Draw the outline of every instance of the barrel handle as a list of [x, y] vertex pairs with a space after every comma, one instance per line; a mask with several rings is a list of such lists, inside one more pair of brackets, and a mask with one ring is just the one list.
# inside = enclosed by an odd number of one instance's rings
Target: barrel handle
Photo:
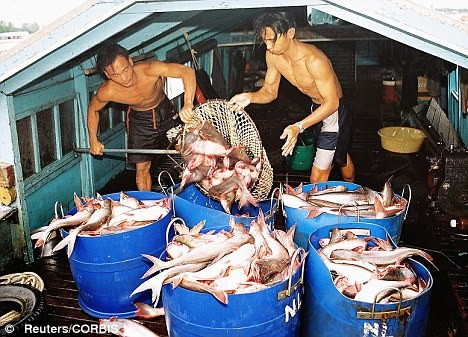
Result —
[[174, 226], [174, 230], [175, 232], [175, 227], [173, 224], [177, 221], [181, 222], [184, 226], [186, 225], [184, 220], [182, 218], [178, 217], [173, 217], [167, 226], [166, 231], [166, 246], [169, 242], [169, 233], [172, 225], [173, 226]]
[[360, 211], [359, 207], [355, 204], [347, 203], [349, 204], [342, 204], [339, 209], [338, 216], [338, 224], [342, 223], [341, 222], [342, 208], [346, 206], [352, 206], [356, 207], [357, 211], [357, 222], [360, 222]]
[[[300, 247], [295, 250], [292, 256], [288, 272], [289, 273], [288, 278], [288, 288], [285, 290], [279, 292], [276, 299], [281, 300], [290, 296], [293, 291], [294, 291], [303, 283], [305, 271], [305, 265], [304, 261], [308, 253], [306, 252], [304, 248]], [[300, 261], [301, 269], [301, 276], [296, 284], [292, 285], [292, 281], [294, 261], [301, 252], [302, 260]]]
[[[55, 217], [58, 218], [64, 218], [64, 213], [62, 203], [60, 201], [56, 201], [55, 204], [54, 209], [55, 207]], [[60, 206], [61, 216], [62, 217], [59, 217], [58, 212], [58, 206]]]
[[284, 205], [282, 195], [283, 197], [284, 189], [283, 184], [280, 183], [280, 187], [278, 188], [279, 192], [279, 194], [278, 199], [279, 197], [279, 202], [281, 203], [281, 207], [282, 213], [284, 217], [287, 217], [287, 215], [284, 209]]
[[[275, 188], [274, 188], [271, 194], [270, 201], [270, 207], [268, 212], [266, 216], [265, 214], [265, 220], [267, 223], [269, 219], [273, 216], [274, 216], [278, 208], [278, 203], [275, 207], [275, 209], [273, 212], [273, 207], [274, 195], [277, 191], [279, 194], [279, 188], [277, 187]], [[273, 226], [269, 226], [270, 231], [274, 230]], [[279, 199], [278, 202], [279, 204]]]
[[161, 178], [162, 174], [166, 173], [169, 177], [172, 183], [172, 187], [173, 185], [174, 187], [175, 183], [171, 175], [168, 171], [164, 170], [158, 174], [158, 183], [161, 189], [166, 196], [168, 196], [166, 189], [162, 186]]
[[401, 194], [401, 198], [404, 198], [404, 193], [406, 189], [407, 187], [408, 189], [408, 193], [409, 195], [408, 200], [408, 204], [407, 202], [404, 218], [405, 221], [407, 216], [407, 215], [411, 201], [412, 197], [412, 193], [411, 186], [409, 184], [405, 184], [402, 190]]
[[[406, 307], [402, 309], [402, 304], [403, 298], [402, 293], [400, 288], [392, 287], [386, 287], [378, 292], [375, 296], [373, 301], [372, 306], [371, 312], [365, 311], [357, 311], [357, 319], [375, 319], [384, 320], [390, 318], [399, 317], [405, 315], [409, 315], [411, 311], [411, 306]], [[396, 311], [388, 311], [376, 312], [375, 309], [376, 304], [378, 295], [383, 291], [388, 289], [392, 289], [398, 292], [399, 296], [398, 306]]]
[[176, 216], [175, 199], [174, 189], [174, 185], [169, 188], [170, 192], [170, 198], [172, 206], [172, 218], [176, 218], [178, 216]]

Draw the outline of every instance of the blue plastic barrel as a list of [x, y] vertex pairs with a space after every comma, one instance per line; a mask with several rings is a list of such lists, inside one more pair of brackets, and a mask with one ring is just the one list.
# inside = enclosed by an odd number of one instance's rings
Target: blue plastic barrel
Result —
[[251, 293], [241, 294], [228, 294], [228, 304], [223, 304], [214, 298], [211, 294], [189, 290], [179, 286], [173, 290], [172, 284], [163, 285], [162, 293], [166, 324], [169, 336], [174, 337], [258, 337], [299, 337], [300, 315], [303, 292], [303, 281], [302, 277], [304, 261], [301, 266], [295, 271], [290, 279], [263, 290]]
[[[416, 274], [428, 284], [428, 288], [415, 298], [400, 302], [400, 315], [396, 317], [390, 317], [398, 311], [399, 304], [375, 304], [373, 320], [370, 315], [373, 304], [354, 300], [345, 296], [338, 291], [333, 283], [330, 273], [316, 251], [319, 247], [319, 240], [323, 237], [328, 237], [334, 226], [325, 226], [312, 233], [308, 242], [309, 254], [306, 260], [304, 292], [305, 292], [301, 322], [301, 335], [309, 337], [331, 337], [342, 336], [351, 337], [374, 336], [395, 336], [424, 337], [428, 320], [430, 296], [433, 281], [430, 272], [421, 264], [411, 259], [408, 260]], [[357, 222], [337, 225], [338, 229], [359, 229], [368, 230], [371, 236], [385, 238], [386, 230], [379, 225]], [[388, 312], [387, 318], [377, 318], [380, 312]]]
[[[124, 317], [134, 317], [136, 309], [132, 302], [140, 302], [151, 303], [151, 291], [145, 291], [130, 298], [130, 294], [142, 283], [141, 278], [151, 265], [148, 259], [144, 258], [141, 254], [148, 254], [159, 257], [166, 247], [166, 230], [172, 216], [172, 208], [165, 217], [149, 225], [126, 232], [93, 237], [85, 236], [78, 236], [72, 253], [69, 259], [72, 274], [78, 290], [78, 299], [80, 307], [89, 315], [100, 318], [105, 318], [113, 316]], [[157, 200], [167, 197], [162, 194], [154, 192], [132, 191], [125, 193], [140, 200]], [[119, 201], [120, 193], [113, 193], [102, 197]], [[172, 229], [169, 234], [169, 240], [174, 234]], [[74, 214], [77, 209], [72, 209], [69, 214]]]
[[[307, 218], [309, 211], [301, 209], [283, 206], [283, 212], [285, 219], [285, 226], [288, 229], [297, 223], [294, 240], [299, 247], [307, 248], [308, 240], [310, 234], [320, 227], [341, 223], [356, 222], [357, 218], [353, 216], [338, 215], [323, 213], [314, 218]], [[403, 224], [406, 214], [406, 210], [404, 210], [397, 215], [381, 219], [369, 218], [360, 217], [360, 221], [377, 224], [385, 228], [394, 242], [398, 243], [400, 238]], [[318, 188], [323, 189], [327, 186], [332, 186], [343, 185], [347, 187], [349, 191], [353, 191], [362, 186], [353, 183], [337, 181], [318, 182]], [[303, 191], [307, 192], [314, 188], [315, 184], [308, 184], [303, 186]]]
[[[256, 220], [261, 209], [265, 217], [266, 223], [270, 228], [274, 228], [275, 214], [278, 207], [278, 199], [272, 198], [260, 201], [258, 207], [250, 205], [239, 209], [238, 203], [234, 203], [230, 215], [225, 212], [220, 202], [208, 197], [199, 190], [194, 184], [190, 184], [183, 189], [183, 191], [176, 195], [174, 199], [174, 211], [175, 215], [183, 219], [188, 227], [191, 228], [200, 222], [205, 221], [204, 228], [208, 228], [218, 230], [229, 224], [230, 216], [234, 217], [235, 222], [240, 222], [249, 227], [251, 221]], [[174, 191], [179, 185], [174, 185]]]

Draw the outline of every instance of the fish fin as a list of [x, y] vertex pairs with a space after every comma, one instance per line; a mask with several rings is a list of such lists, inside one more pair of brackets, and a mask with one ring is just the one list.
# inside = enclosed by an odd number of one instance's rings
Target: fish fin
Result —
[[181, 274], [176, 276], [172, 278], [171, 277], [172, 288], [174, 289], [178, 287], [182, 281], [184, 276], [182, 275], [184, 274]]
[[200, 232], [203, 228], [205, 226], [206, 220], [203, 220], [189, 230], [189, 234], [193, 235], [195, 234], [199, 234]]
[[137, 309], [135, 313], [137, 317], [139, 317], [145, 319], [152, 319], [164, 315], [164, 308], [155, 308], [145, 303], [141, 302], [135, 302], [133, 303]]
[[313, 209], [309, 208], [309, 212], [306, 217], [307, 218], [314, 218], [318, 216], [324, 212], [319, 211], [318, 208]]
[[164, 268], [164, 261], [163, 261], [156, 257], [146, 254], [142, 254], [142, 256], [143, 256], [150, 260], [153, 264], [153, 266], [148, 269], [146, 273], [141, 277], [144, 278], [145, 278], [160, 270]]
[[379, 219], [385, 218], [386, 217], [386, 213], [384, 208], [383, 205], [382, 198], [380, 195], [376, 194], [374, 198], [374, 209], [376, 214], [376, 218]]
[[84, 209], [84, 207], [80, 199], [77, 195], [78, 194], [74, 193], [74, 198], [73, 196], [75, 206], [77, 210], [77, 212], [78, 212]]

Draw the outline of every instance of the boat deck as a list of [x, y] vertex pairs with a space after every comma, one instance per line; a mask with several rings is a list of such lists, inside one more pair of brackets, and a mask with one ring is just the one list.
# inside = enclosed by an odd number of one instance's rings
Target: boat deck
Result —
[[[404, 224], [400, 245], [422, 247], [433, 255], [435, 264], [439, 267], [440, 271], [428, 266], [434, 278], [429, 321], [426, 337], [444, 337], [463, 336], [467, 329], [468, 277], [468, 263], [466, 251], [466, 235], [450, 231], [446, 217], [436, 217], [427, 210], [427, 185], [426, 181], [427, 163], [425, 150], [412, 155], [401, 155], [389, 153], [381, 148], [377, 130], [384, 125], [399, 125], [399, 115], [393, 110], [380, 106], [380, 83], [368, 83], [368, 87], [360, 85], [352, 99], [354, 127], [351, 154], [356, 166], [356, 183], [378, 190], [382, 189], [384, 182], [393, 174], [393, 186], [398, 193], [406, 183], [411, 185], [413, 196], [408, 216]], [[59, 255], [38, 260], [31, 268], [43, 278], [45, 283], [46, 315], [45, 320], [51, 324], [95, 324], [97, 319], [88, 315], [79, 307], [76, 289], [65, 253], [61, 251]], [[285, 126], [301, 119], [304, 114], [292, 112], [292, 101], [286, 101], [278, 105], [269, 105], [262, 107], [253, 107], [250, 113], [259, 128], [263, 142], [274, 170], [274, 185], [287, 181], [295, 187], [301, 182], [308, 183], [309, 171], [293, 171], [286, 166], [279, 149], [283, 141], [279, 140], [279, 136]], [[118, 176], [101, 191], [102, 194], [124, 190], [135, 190], [134, 171], [128, 170]], [[164, 317], [141, 322], [160, 336], [167, 336], [167, 332]], [[172, 162], [158, 159], [154, 168], [159, 170], [168, 168], [174, 170]], [[334, 170], [329, 180], [341, 180], [339, 171]], [[283, 222], [282, 216], [279, 211], [276, 217], [276, 226], [282, 226]], [[158, 190], [156, 181], [153, 189]], [[85, 334], [91, 337], [98, 334]]]

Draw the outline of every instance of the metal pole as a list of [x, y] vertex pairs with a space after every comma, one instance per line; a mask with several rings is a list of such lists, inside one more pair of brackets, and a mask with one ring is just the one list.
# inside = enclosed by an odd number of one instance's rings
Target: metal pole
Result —
[[[107, 149], [106, 148], [102, 149], [102, 154], [111, 153], [119, 153], [140, 154], [180, 154], [180, 152], [176, 150], [164, 149]], [[88, 148], [74, 148], [74, 152], [79, 153], [89, 153], [90, 149]]]

